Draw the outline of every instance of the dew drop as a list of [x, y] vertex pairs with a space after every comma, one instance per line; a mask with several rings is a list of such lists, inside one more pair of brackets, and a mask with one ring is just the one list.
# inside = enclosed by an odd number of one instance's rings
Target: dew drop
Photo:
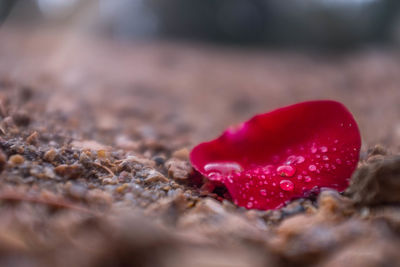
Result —
[[288, 180], [283, 180], [280, 182], [280, 186], [282, 190], [287, 191], [293, 191], [294, 187], [294, 186], [293, 182], [292, 182]]
[[273, 168], [273, 167], [272, 165], [268, 165], [263, 168], [262, 169], [262, 170], [265, 175], [269, 175], [271, 172]]
[[305, 160], [306, 159], [302, 156], [298, 156], [296, 159], [295, 163], [300, 164], [304, 162]]
[[337, 158], [336, 161], [337, 164], [341, 164], [342, 163], [341, 159]]
[[296, 158], [296, 156], [292, 155], [288, 157], [286, 161], [287, 164], [290, 164], [295, 162]]
[[250, 201], [254, 201], [254, 197], [250, 197], [249, 199]]
[[211, 179], [209, 180], [221, 181], [222, 177], [220, 173], [216, 172], [210, 172], [207, 176]]
[[253, 207], [253, 203], [252, 202], [248, 202], [246, 206], [248, 209], [249, 207], [249, 209]]
[[329, 169], [330, 165], [327, 163], [323, 165], [325, 166], [324, 167], [328, 169]]
[[260, 192], [260, 193], [262, 196], [266, 196], [267, 195], [267, 191], [265, 189], [261, 189]]
[[274, 186], [276, 186], [276, 183], [274, 182], [271, 184]]
[[284, 195], [281, 191], [279, 195], [282, 199], [284, 196]]
[[320, 151], [324, 153], [328, 151], [328, 148], [326, 146], [322, 146], [321, 148], [320, 146]]
[[210, 171], [216, 172], [220, 172], [218, 173], [225, 174], [235, 172], [235, 171], [238, 172], [242, 171], [243, 169], [238, 163], [232, 162], [221, 162], [219, 163], [211, 163], [207, 164], [204, 166], [204, 170], [207, 172], [212, 172]]
[[335, 145], [336, 144], [340, 141], [336, 139], [337, 140], [334, 140]]
[[295, 168], [289, 165], [282, 165], [277, 168], [277, 172], [278, 172], [280, 176], [285, 177], [291, 177], [295, 174], [296, 170]]
[[302, 177], [302, 175], [298, 175], [297, 178], [298, 180], [302, 180], [303, 175]]
[[309, 168], [308, 169], [313, 172], [313, 171], [317, 171], [315, 170], [317, 169], [315, 165], [309, 165]]
[[322, 159], [326, 161], [330, 159], [329, 158], [327, 155], [323, 155]]
[[318, 154], [316, 154], [316, 158], [320, 158], [320, 155]]
[[311, 153], [316, 153], [317, 152], [317, 148], [313, 145], [311, 148]]
[[311, 181], [311, 177], [309, 176], [305, 176], [305, 182], [310, 182]]

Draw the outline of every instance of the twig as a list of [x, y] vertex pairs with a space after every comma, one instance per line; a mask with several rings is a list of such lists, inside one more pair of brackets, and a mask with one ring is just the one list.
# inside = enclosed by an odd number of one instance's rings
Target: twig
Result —
[[102, 168], [107, 171], [110, 175], [115, 176], [115, 174], [107, 167], [98, 163], [94, 162], [92, 164], [98, 167]]

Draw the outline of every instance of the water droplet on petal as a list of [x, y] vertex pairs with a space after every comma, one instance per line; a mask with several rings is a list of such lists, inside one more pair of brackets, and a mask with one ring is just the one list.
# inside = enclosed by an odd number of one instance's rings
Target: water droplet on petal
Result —
[[208, 177], [211, 179], [209, 180], [221, 181], [222, 177], [220, 173], [216, 172], [212, 172], [208, 174]]
[[317, 167], [314, 165], [309, 165], [309, 168], [307, 168], [311, 171], [316, 171]]
[[267, 195], [267, 191], [265, 189], [261, 189], [260, 192], [260, 193], [262, 196], [266, 196]]
[[304, 162], [305, 160], [306, 159], [302, 156], [298, 156], [296, 159], [295, 163], [300, 164]]
[[293, 191], [294, 187], [294, 186], [293, 182], [292, 182], [288, 180], [283, 180], [280, 182], [280, 186], [282, 190], [287, 191]]
[[342, 163], [341, 159], [337, 158], [336, 161], [337, 164], [341, 164]]
[[305, 182], [310, 182], [311, 181], [311, 177], [309, 176], [305, 176]]
[[278, 172], [280, 176], [285, 177], [291, 177], [295, 174], [296, 170], [295, 168], [289, 165], [282, 165], [277, 168], [277, 172]]
[[320, 151], [324, 153], [328, 151], [328, 148], [326, 146], [322, 146], [321, 148], [320, 146]]
[[267, 175], [271, 173], [273, 168], [273, 167], [272, 165], [268, 165], [262, 168], [264, 174]]
[[271, 184], [274, 186], [276, 186], [276, 183], [274, 182]]
[[253, 203], [252, 202], [248, 202], [246, 206], [248, 209], [249, 207], [249, 209], [253, 207]]
[[295, 159], [296, 161], [296, 156], [292, 155], [287, 158], [286, 163], [289, 164], [294, 163]]
[[311, 148], [311, 153], [316, 153], [317, 151], [317, 149], [314, 144]]
[[218, 163], [211, 163], [207, 164], [204, 166], [204, 170], [207, 172], [213, 171], [214, 172], [218, 172], [224, 174], [235, 172], [235, 171], [238, 172], [242, 171], [243, 169], [238, 163], [232, 162], [220, 162]]
[[340, 141], [336, 139], [337, 140], [334, 140], [335, 145], [336, 144]]
[[327, 155], [323, 155], [322, 159], [326, 161], [330, 159], [329, 158]]

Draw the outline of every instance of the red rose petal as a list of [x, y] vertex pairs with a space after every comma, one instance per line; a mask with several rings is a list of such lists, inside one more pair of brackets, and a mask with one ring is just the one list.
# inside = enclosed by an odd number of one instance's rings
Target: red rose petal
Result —
[[191, 151], [190, 158], [195, 169], [212, 181], [221, 182], [226, 186], [234, 201], [237, 205], [245, 207], [265, 210], [278, 208], [291, 199], [306, 196], [312, 192], [316, 192], [325, 187], [342, 191], [347, 187], [352, 173], [356, 167], [359, 157], [361, 142], [360, 134], [356, 123], [350, 112], [340, 103], [333, 101], [310, 101], [289, 106], [256, 116], [237, 127], [228, 129], [218, 138], [212, 141], [199, 144]]

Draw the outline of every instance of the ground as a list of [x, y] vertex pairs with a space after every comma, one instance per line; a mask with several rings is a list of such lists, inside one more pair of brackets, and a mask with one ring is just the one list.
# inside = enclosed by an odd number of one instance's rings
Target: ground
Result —
[[[36, 31], [3, 27], [0, 35], [0, 264], [10, 266], [288, 266], [298, 265], [313, 266], [393, 266], [400, 260], [396, 249], [400, 246], [400, 209], [397, 196], [400, 191], [400, 159], [396, 155], [400, 148], [400, 89], [400, 53], [387, 48], [368, 48], [339, 54], [305, 51], [298, 52], [161, 41], [114, 41], [101, 37], [57, 32], [50, 30]], [[349, 189], [343, 195], [333, 191], [324, 192], [316, 199], [298, 199], [279, 211], [247, 210], [193, 185], [189, 176], [192, 171], [188, 158], [188, 151], [199, 142], [214, 138], [230, 125], [278, 107], [309, 99], [333, 99], [343, 102], [353, 113], [360, 127], [363, 143], [360, 162]]]

